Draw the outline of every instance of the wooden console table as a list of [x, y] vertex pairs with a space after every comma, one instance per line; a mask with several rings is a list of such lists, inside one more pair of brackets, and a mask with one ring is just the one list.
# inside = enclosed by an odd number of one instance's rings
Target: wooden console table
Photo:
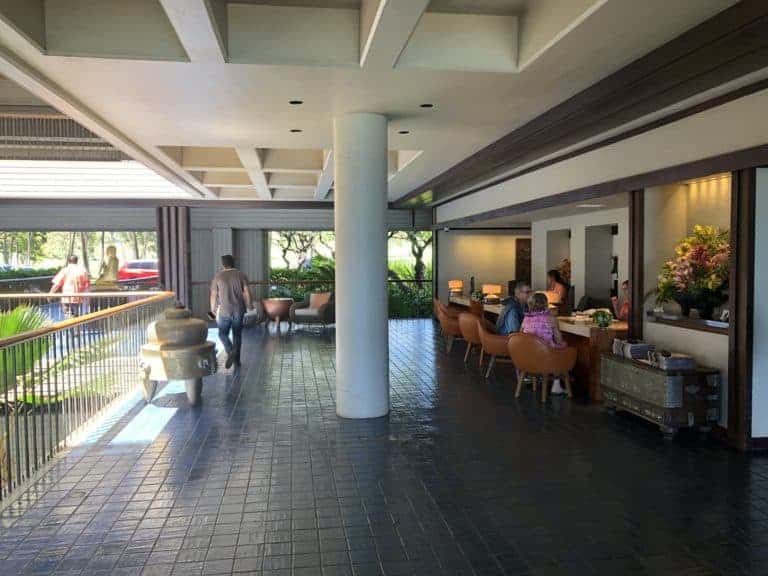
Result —
[[646, 363], [609, 354], [602, 354], [601, 380], [606, 408], [629, 412], [658, 425], [665, 435], [673, 435], [681, 427], [696, 427], [706, 430], [719, 419], [721, 383], [719, 370], [700, 367], [694, 370], [682, 371], [666, 371]]

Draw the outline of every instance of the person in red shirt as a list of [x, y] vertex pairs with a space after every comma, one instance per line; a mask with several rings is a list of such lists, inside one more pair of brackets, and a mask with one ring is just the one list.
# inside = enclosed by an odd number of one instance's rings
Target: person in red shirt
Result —
[[68, 294], [81, 294], [88, 291], [90, 287], [90, 281], [88, 273], [84, 268], [78, 264], [78, 257], [75, 255], [70, 255], [67, 261], [67, 265], [57, 273], [52, 282], [50, 293], [55, 293], [59, 291], [64, 295], [61, 300], [64, 311], [65, 317], [70, 318], [79, 316], [82, 311], [82, 305], [85, 299], [83, 296], [65, 296]]

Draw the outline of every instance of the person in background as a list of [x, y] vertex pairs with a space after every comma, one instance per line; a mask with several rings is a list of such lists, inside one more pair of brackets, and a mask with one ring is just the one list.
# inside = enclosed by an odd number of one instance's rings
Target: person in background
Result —
[[569, 289], [567, 284], [558, 270], [552, 269], [547, 274], [548, 290], [556, 293], [559, 298], [559, 303], [566, 303], [568, 298], [568, 293]]
[[[522, 323], [521, 331], [538, 337], [551, 347], [562, 348], [566, 346], [561, 333], [559, 329], [556, 317], [550, 312], [547, 298], [544, 293], [538, 292], [531, 297], [529, 304], [529, 309], [526, 313]], [[558, 379], [555, 379], [552, 390], [552, 394], [561, 394], [566, 393]]]
[[[220, 339], [227, 355], [225, 368], [229, 369], [234, 365], [242, 365], [240, 356], [245, 312], [253, 307], [247, 277], [235, 267], [234, 256], [225, 254], [221, 259], [223, 269], [216, 274], [211, 283], [210, 292], [210, 309], [209, 316], [213, 316], [214, 310]], [[231, 330], [232, 340], [229, 336]]]
[[617, 319], [623, 321], [628, 321], [630, 309], [630, 304], [629, 281], [625, 280], [621, 286], [620, 297], [612, 296], [611, 299], [614, 313]]
[[532, 292], [530, 284], [526, 281], [517, 281], [514, 286], [513, 294], [509, 297], [502, 301], [503, 307], [496, 324], [496, 333], [503, 335], [519, 332], [527, 307], [528, 301]]
[[87, 292], [90, 288], [90, 281], [88, 273], [78, 262], [78, 257], [75, 255], [70, 255], [67, 260], [67, 265], [58, 272], [52, 281], [50, 293], [55, 293], [60, 291], [64, 295], [61, 299], [64, 314], [66, 318], [71, 318], [79, 316], [82, 311], [82, 305], [85, 299], [83, 296], [65, 296], [68, 294], [77, 294]]

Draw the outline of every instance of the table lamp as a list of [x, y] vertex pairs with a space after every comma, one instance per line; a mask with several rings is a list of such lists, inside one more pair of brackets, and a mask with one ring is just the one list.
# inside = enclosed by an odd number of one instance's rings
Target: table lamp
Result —
[[461, 296], [463, 292], [463, 280], [449, 280], [448, 283], [449, 295]]
[[500, 296], [502, 292], [502, 286], [498, 284], [483, 284], [481, 288], [482, 295]]

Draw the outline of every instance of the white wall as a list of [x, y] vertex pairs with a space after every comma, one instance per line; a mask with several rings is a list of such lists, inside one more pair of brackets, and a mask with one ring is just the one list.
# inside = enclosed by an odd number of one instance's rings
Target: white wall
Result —
[[570, 259], [571, 246], [570, 245], [570, 229], [564, 230], [547, 230], [547, 255], [546, 253], [547, 262], [546, 267], [551, 270], [557, 268], [561, 265], [564, 259]]
[[464, 280], [464, 294], [469, 295], [470, 277], [474, 274], [478, 290], [483, 283], [501, 284], [505, 294], [508, 280], [515, 280], [516, 248], [515, 243], [517, 238], [529, 238], [529, 235], [507, 231], [479, 231], [453, 230], [449, 232], [438, 230], [438, 293], [441, 300], [448, 301], [448, 280], [459, 279]]
[[572, 190], [590, 186], [751, 147], [765, 144], [768, 139], [768, 90], [763, 90], [660, 127], [531, 172], [437, 207], [436, 222], [440, 223]]
[[571, 229], [570, 249], [572, 270], [571, 282], [575, 290], [575, 302], [578, 303], [579, 299], [585, 294], [586, 282], [586, 229], [591, 226], [606, 225], [618, 225], [618, 232], [615, 241], [618, 258], [619, 280], [628, 278], [629, 264], [628, 207], [597, 211], [571, 216], [535, 221], [532, 225], [532, 279], [535, 290], [546, 290], [546, 274], [549, 268], [547, 258], [547, 232], [551, 230]]
[[752, 437], [768, 437], [768, 299], [764, 298], [768, 290], [768, 253], [764, 250], [768, 245], [768, 168], [757, 170], [756, 228], [755, 237], [754, 315], [753, 350], [752, 417]]

